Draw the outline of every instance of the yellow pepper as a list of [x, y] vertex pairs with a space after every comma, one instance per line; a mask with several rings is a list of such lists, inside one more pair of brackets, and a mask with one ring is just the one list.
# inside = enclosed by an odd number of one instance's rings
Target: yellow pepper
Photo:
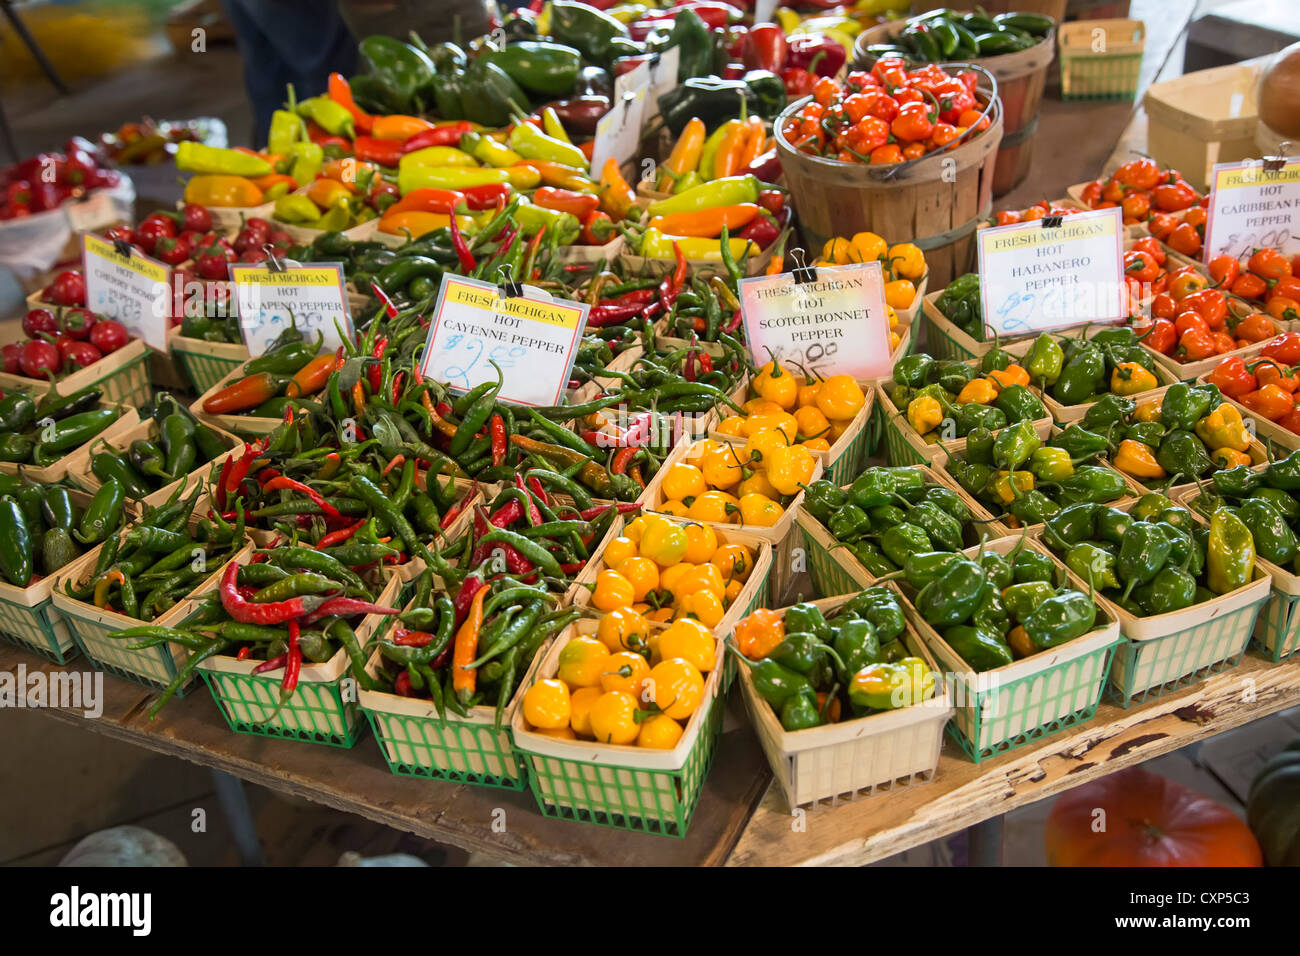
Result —
[[776, 490], [784, 495], [795, 495], [805, 486], [811, 482], [817, 459], [810, 450], [801, 445], [790, 445], [778, 448], [771, 452], [766, 463], [766, 471], [768, 479]]
[[792, 414], [782, 411], [751, 413], [742, 427], [741, 432], [744, 437], [749, 437], [761, 431], [768, 430], [775, 430], [784, 434], [788, 441], [792, 442], [796, 439], [798, 432], [798, 422]]
[[862, 232], [854, 235], [850, 241], [853, 262], [871, 262], [878, 261], [886, 253], [887, 243], [882, 237], [872, 232]]
[[1135, 421], [1145, 423], [1161, 421], [1162, 409], [1162, 399], [1156, 398], [1138, 404], [1133, 415]]
[[1117, 395], [1126, 396], [1150, 390], [1158, 387], [1158, 383], [1153, 373], [1136, 362], [1123, 362], [1116, 366], [1112, 374], [1111, 383], [1111, 392]]
[[732, 635], [737, 647], [746, 658], [757, 661], [763, 659], [785, 639], [785, 628], [783, 618], [775, 611], [765, 608], [759, 608], [736, 624]]
[[1145, 444], [1132, 439], [1125, 439], [1120, 444], [1113, 462], [1117, 469], [1135, 478], [1158, 479], [1166, 477], [1166, 472], [1157, 461], [1151, 448]]
[[863, 409], [865, 402], [865, 394], [857, 382], [852, 376], [842, 374], [828, 377], [824, 379], [816, 397], [816, 405], [826, 418], [832, 421], [847, 421], [852, 419]]
[[635, 588], [627, 578], [612, 569], [605, 569], [598, 573], [593, 591], [592, 603], [599, 610], [608, 611], [631, 606], [634, 601]]
[[1206, 444], [1211, 451], [1226, 447], [1239, 452], [1244, 452], [1249, 448], [1251, 437], [1245, 426], [1240, 414], [1234, 406], [1224, 402], [1209, 414], [1196, 423], [1195, 432]]
[[999, 392], [998, 386], [989, 378], [975, 378], [965, 384], [956, 399], [959, 404], [975, 404], [988, 405], [995, 401]]
[[797, 379], [788, 369], [782, 368], [774, 359], [766, 362], [752, 378], [750, 384], [752, 391], [759, 397], [775, 403], [785, 410], [789, 410], [795, 407], [798, 398], [799, 386]]
[[431, 146], [405, 154], [399, 162], [399, 171], [402, 166], [411, 165], [438, 167], [475, 167], [479, 164], [472, 155], [456, 147], [444, 146]]
[[243, 207], [259, 205], [263, 202], [263, 193], [253, 182], [241, 176], [225, 175], [196, 175], [189, 180], [185, 189], [185, 202], [199, 205], [218, 207]]
[[689, 545], [689, 541], [684, 531], [680, 526], [663, 520], [647, 527], [642, 534], [639, 546], [640, 554], [652, 560], [661, 568], [666, 568], [681, 561]]
[[776, 524], [784, 514], [784, 510], [780, 504], [762, 495], [755, 493], [750, 493], [741, 498], [739, 502], [740, 515], [742, 524], [760, 527], [770, 527]]
[[1003, 370], [994, 370], [988, 373], [1000, 388], [1004, 389], [1016, 385], [1027, 386], [1031, 383], [1028, 371], [1018, 364], [1013, 363]]
[[772, 428], [767, 428], [753, 433], [749, 438], [741, 454], [742, 460], [748, 463], [753, 463], [758, 467], [766, 467], [770, 460], [774, 459], [777, 451], [790, 445], [791, 438], [782, 431]]
[[1019, 494], [1031, 490], [1036, 486], [1033, 474], [1028, 471], [998, 471], [994, 477], [993, 484], [993, 490], [1003, 504], [1011, 504]]
[[[644, 258], [675, 259], [673, 247], [675, 242], [686, 259], [698, 261], [722, 262], [720, 239], [674, 236], [663, 233], [654, 228], [646, 228], [641, 241], [640, 253]], [[757, 249], [752, 241], [738, 238], [730, 238], [729, 245], [732, 257], [739, 263]]]
[[821, 258], [830, 264], [841, 265], [851, 263], [852, 247], [850, 241], [841, 237], [836, 237], [826, 241], [822, 249]]
[[[387, 214], [382, 217], [377, 227], [378, 231], [394, 235], [403, 235], [409, 232], [411, 238], [418, 238], [426, 234], [450, 226], [450, 217], [445, 214], [410, 210]], [[476, 228], [473, 220], [465, 216], [457, 216], [457, 223], [462, 233], [473, 233]]]
[[407, 162], [413, 154], [403, 157], [399, 164], [398, 181], [399, 190], [404, 195], [420, 188], [459, 189], [509, 182], [513, 183], [511, 170], [528, 169], [530, 167], [511, 167], [507, 169], [448, 166], [439, 167]]
[[1226, 446], [1214, 450], [1210, 454], [1210, 459], [1221, 468], [1226, 469], [1242, 465], [1249, 466], [1253, 462], [1247, 453]]
[[923, 436], [935, 429], [943, 420], [943, 409], [935, 398], [928, 396], [912, 399], [907, 408], [907, 419], [917, 433]]

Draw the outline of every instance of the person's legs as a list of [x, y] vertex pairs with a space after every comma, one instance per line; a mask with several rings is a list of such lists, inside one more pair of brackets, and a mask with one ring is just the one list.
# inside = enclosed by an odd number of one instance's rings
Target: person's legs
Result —
[[237, 47], [244, 62], [244, 78], [246, 89], [254, 114], [252, 140], [254, 147], [261, 148], [265, 144], [272, 114], [284, 100], [286, 84], [292, 80], [292, 74], [260, 26], [256, 13], [260, 3], [256, 0], [223, 0], [223, 6], [236, 32]]
[[[358, 61], [356, 42], [339, 15], [335, 0], [223, 0], [237, 31], [239, 48], [245, 60], [246, 82], [258, 122], [256, 137], [259, 146], [264, 142], [272, 113], [285, 98], [285, 84], [292, 82], [299, 100], [325, 92], [329, 72], [355, 73]], [[250, 37], [246, 53], [245, 35]]]

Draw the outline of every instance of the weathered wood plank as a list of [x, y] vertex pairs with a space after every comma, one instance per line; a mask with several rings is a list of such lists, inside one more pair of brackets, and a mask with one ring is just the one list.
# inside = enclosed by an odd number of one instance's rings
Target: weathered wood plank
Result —
[[[156, 695], [146, 689], [105, 674], [103, 716], [89, 720], [79, 712], [47, 708], [41, 713], [167, 755], [228, 772], [253, 783], [370, 819], [390, 827], [522, 865], [626, 865], [669, 866], [718, 865], [724, 862], [771, 776], [751, 729], [743, 722], [724, 735], [686, 839], [628, 832], [543, 817], [529, 791], [511, 792], [391, 775], [370, 732], [350, 750], [231, 733], [205, 687], [198, 685], [183, 699], [173, 700], [152, 723], [145, 714]], [[15, 672], [20, 663], [30, 671], [85, 670], [84, 660], [62, 669], [12, 645], [0, 643], [0, 671]]]
[[1240, 665], [1184, 690], [1128, 709], [1103, 703], [1092, 721], [977, 766], [947, 745], [933, 781], [845, 803], [807, 810], [806, 814], [793, 815], [776, 788], [770, 788], [727, 862], [731, 866], [816, 864], [863, 865], [957, 831], [981, 821], [1300, 703], [1300, 660], [1276, 665], [1249, 654]]

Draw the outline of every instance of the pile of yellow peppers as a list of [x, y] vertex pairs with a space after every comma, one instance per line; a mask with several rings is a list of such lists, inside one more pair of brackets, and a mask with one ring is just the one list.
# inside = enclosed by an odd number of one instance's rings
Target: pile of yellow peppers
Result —
[[719, 649], [712, 630], [741, 592], [754, 566], [754, 554], [745, 546], [721, 544], [708, 525], [675, 523], [654, 514], [635, 518], [607, 547], [592, 595], [592, 605], [603, 613], [594, 633], [572, 637], [559, 652], [555, 676], [538, 681], [524, 694], [523, 716], [533, 730], [544, 735], [658, 749], [673, 749], [681, 739], [687, 722], [703, 701], [706, 675], [717, 666]]
[[839, 265], [877, 261], [881, 263], [885, 279], [884, 295], [889, 317], [891, 351], [897, 347], [906, 324], [901, 327], [897, 312], [911, 309], [916, 303], [918, 288], [928, 269], [923, 251], [911, 242], [891, 244], [874, 232], [860, 232], [850, 238], [834, 237], [824, 244], [818, 264]]
[[762, 449], [774, 443], [801, 446], [809, 450], [829, 451], [865, 406], [865, 392], [850, 375], [836, 375], [810, 382], [770, 360], [762, 366], [749, 383], [750, 398], [742, 405], [748, 414], [727, 416], [714, 430], [724, 435], [747, 439], [746, 452], [739, 456], [743, 462], [760, 462]]
[[785, 503], [813, 480], [817, 462], [813, 452], [805, 444], [792, 444], [790, 435], [778, 428], [765, 428], [754, 433], [743, 447], [710, 439], [699, 439], [687, 449], [682, 460], [668, 466], [664, 471], [660, 488], [663, 500], [654, 510], [695, 521], [756, 527], [773, 527], [785, 515]]

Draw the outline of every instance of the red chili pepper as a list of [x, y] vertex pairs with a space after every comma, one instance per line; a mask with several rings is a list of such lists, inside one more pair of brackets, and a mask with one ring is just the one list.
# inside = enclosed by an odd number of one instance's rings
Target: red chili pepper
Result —
[[324, 601], [319, 607], [309, 613], [302, 619], [304, 624], [308, 624], [328, 616], [349, 616], [359, 614], [374, 614], [393, 615], [401, 613], [401, 609], [382, 606], [358, 599], [343, 597], [335, 597]]
[[560, 566], [561, 570], [567, 575], [574, 574], [582, 570], [585, 566], [586, 562], [580, 562], [562, 563]]
[[394, 693], [401, 696], [411, 697], [415, 696], [412, 690], [409, 675], [405, 669], [398, 673], [394, 681]]
[[240, 648], [240, 649], [236, 655], [236, 660], [240, 660], [240, 661], [248, 659], [251, 655], [252, 648], [250, 644]]
[[618, 324], [640, 315], [645, 311], [646, 307], [643, 303], [632, 302], [624, 304], [598, 305], [591, 308], [588, 315], [587, 326], [593, 328], [605, 327]]
[[405, 150], [405, 143], [400, 140], [385, 140], [367, 136], [357, 136], [353, 141], [352, 150], [356, 159], [360, 161], [373, 162], [386, 167], [397, 167]]
[[740, 326], [742, 319], [742, 313], [740, 309], [737, 309], [727, 324], [724, 330], [728, 333], [734, 332]]
[[282, 694], [291, 694], [297, 687], [302, 660], [302, 652], [299, 644], [300, 636], [300, 628], [297, 620], [291, 620], [289, 624], [288, 658], [282, 683]]
[[543, 186], [535, 190], [532, 200], [537, 206], [571, 214], [580, 220], [599, 207], [600, 200], [598, 196], [555, 187]]
[[486, 587], [486, 583], [478, 573], [473, 573], [466, 577], [462, 583], [454, 602], [455, 617], [458, 626], [464, 620], [468, 613], [475, 594], [482, 588]]
[[340, 512], [319, 493], [302, 483], [283, 475], [279, 475], [263, 485], [263, 489], [267, 491], [288, 490], [295, 491], [306, 496], [319, 506], [326, 515], [333, 516], [339, 516]]
[[254, 674], [259, 674], [284, 667], [287, 659], [287, 654], [280, 654], [256, 665], [252, 672]]
[[451, 526], [463, 511], [466, 503], [472, 499], [477, 491], [477, 481], [475, 481], [468, 493], [452, 506], [443, 516], [440, 522], [440, 528], [445, 530]]
[[314, 546], [319, 549], [324, 549], [347, 541], [369, 520], [364, 518], [349, 526], [326, 534]]
[[430, 129], [424, 130], [401, 142], [401, 153], [407, 153], [433, 146], [457, 146], [462, 135], [473, 130], [472, 124], [467, 121], [459, 121]]
[[540, 480], [534, 476], [527, 479], [527, 484], [535, 498], [538, 501], [543, 505], [549, 504], [549, 499]]
[[696, 350], [692, 349], [687, 354], [684, 360], [683, 376], [687, 382], [696, 382]]
[[678, 242], [674, 240], [673, 247], [676, 263], [674, 270], [671, 274], [665, 275], [658, 288], [658, 301], [661, 308], [665, 313], [671, 312], [674, 303], [685, 281], [687, 273], [687, 263]]
[[[523, 505], [516, 499], [512, 499], [504, 504], [491, 514], [490, 518], [484, 519], [484, 526], [479, 535], [488, 533], [493, 528], [506, 528], [523, 517]], [[477, 519], [483, 517], [483, 512], [481, 508], [477, 511], [476, 526], [476, 532], [478, 532], [479, 524]]]
[[403, 628], [399, 628], [394, 632], [393, 643], [403, 646], [422, 647], [431, 643], [435, 635], [429, 632], [419, 631], [408, 631]]
[[702, 351], [699, 354], [700, 374], [708, 374], [714, 370], [714, 364], [712, 356], [708, 352]]
[[467, 275], [475, 269], [477, 263], [460, 230], [454, 215], [449, 218], [449, 226], [453, 247], [456, 252], [462, 271]]
[[616, 508], [620, 514], [624, 514], [640, 510], [641, 504], [634, 502], [621, 502], [615, 503], [598, 505], [579, 512], [580, 518], [585, 521], [591, 521], [599, 517], [611, 508]]
[[514, 478], [516, 487], [525, 492], [528, 498], [529, 516], [530, 524], [535, 526], [542, 523], [542, 516], [540, 511], [521, 475], [516, 473]]
[[318, 608], [324, 601], [318, 597], [294, 597], [284, 601], [259, 604], [250, 603], [241, 593], [237, 585], [239, 565], [232, 561], [227, 567], [220, 582], [219, 593], [223, 608], [237, 622], [264, 625], [274, 625], [293, 619]]
[[492, 465], [498, 467], [504, 463], [508, 445], [508, 441], [504, 419], [500, 414], [493, 414], [490, 420], [490, 434]]
[[228, 454], [222, 464], [219, 474], [214, 499], [217, 510], [225, 511], [227, 494], [226, 490], [233, 463], [233, 455]]
[[633, 457], [634, 457], [640, 449], [630, 446], [618, 450], [615, 454], [612, 461], [610, 469], [611, 473], [616, 474], [624, 474]]

